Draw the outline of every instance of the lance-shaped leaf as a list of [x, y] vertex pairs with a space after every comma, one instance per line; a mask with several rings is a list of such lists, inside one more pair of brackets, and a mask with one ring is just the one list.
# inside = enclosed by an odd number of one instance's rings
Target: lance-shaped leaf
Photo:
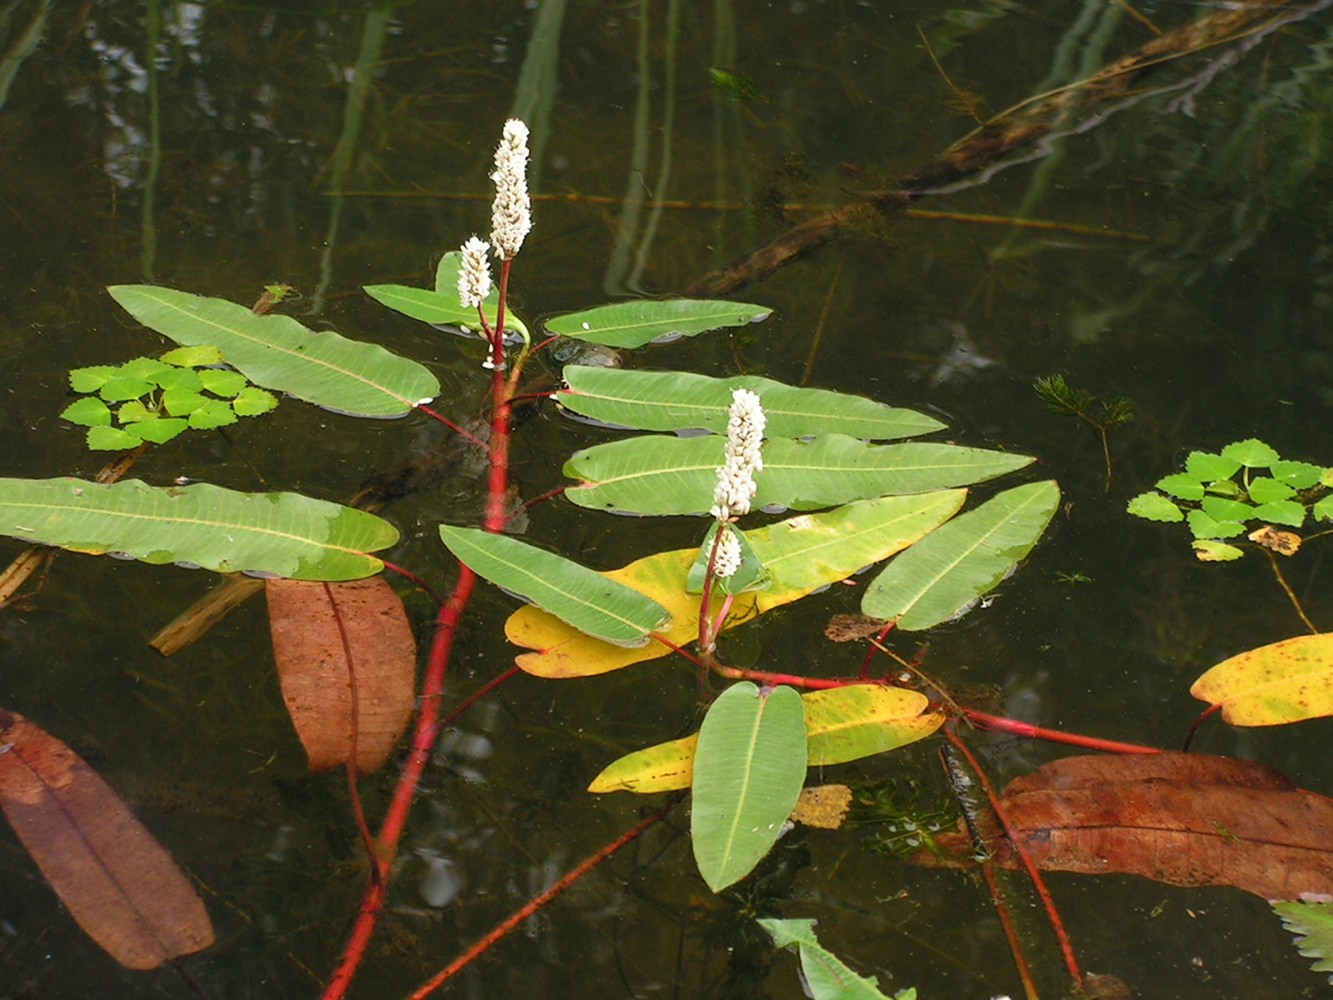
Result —
[[694, 335], [719, 328], [744, 326], [767, 318], [773, 310], [762, 306], [718, 300], [671, 299], [662, 301], [636, 300], [602, 306], [553, 318], [544, 324], [550, 333], [612, 347], [634, 349], [654, 341]]
[[[811, 919], [779, 919], [768, 918], [756, 920], [758, 924], [773, 937], [775, 947], [795, 949], [799, 954], [806, 994], [816, 1000], [890, 1000], [889, 996], [880, 991], [876, 977], [862, 977], [852, 970], [835, 955], [819, 944], [813, 930], [815, 921]], [[895, 993], [893, 1000], [916, 1000], [915, 988]]]
[[31, 480], [0, 478], [0, 534], [89, 554], [117, 554], [154, 564], [178, 562], [221, 572], [242, 572], [311, 580], [343, 580], [375, 575], [384, 565], [370, 553], [395, 544], [399, 533], [390, 523], [363, 511], [291, 493], [246, 494], [204, 484], [159, 489], [134, 479], [107, 485], [71, 478]]
[[[738, 595], [724, 627], [728, 628], [846, 577], [912, 544], [952, 515], [964, 502], [966, 491], [957, 490], [860, 502], [826, 512], [796, 516], [779, 523], [744, 533], [769, 575], [770, 585], [765, 590]], [[669, 654], [669, 647], [657, 642], [637, 649], [624, 649], [587, 637], [537, 608], [522, 608], [507, 620], [506, 635], [513, 643], [538, 651], [517, 657], [516, 663], [528, 673], [548, 677], [590, 676]], [[687, 574], [697, 555], [696, 549], [681, 549], [647, 557], [604, 575], [653, 598], [670, 612], [673, 622], [663, 636], [676, 645], [687, 645], [696, 638], [700, 597], [686, 592]], [[716, 598], [712, 610], [719, 612], [722, 598]]]
[[806, 693], [803, 697], [806, 712], [809, 747], [809, 763], [813, 766], [837, 764], [870, 756], [913, 743], [934, 733], [943, 723], [944, 716], [937, 712], [923, 714], [929, 702], [926, 696], [916, 691], [880, 685], [860, 684]]
[[821, 389], [799, 388], [758, 376], [713, 378], [691, 373], [635, 371], [568, 364], [563, 371], [568, 388], [556, 394], [557, 401], [571, 412], [606, 424], [651, 431], [702, 429], [725, 434], [733, 390], [744, 387], [759, 395], [766, 420], [766, 433], [771, 437], [803, 437], [834, 432], [875, 441], [917, 436], [942, 429], [945, 424], [913, 410], [891, 407], [866, 398]]
[[1215, 665], [1196, 680], [1190, 690], [1193, 696], [1212, 705], [1221, 705], [1223, 718], [1232, 725], [1247, 726], [1278, 725], [1333, 715], [1333, 634], [1326, 633], [1292, 638], [1244, 652]]
[[[437, 267], [434, 290], [394, 284], [364, 286], [363, 291], [385, 306], [410, 317], [430, 324], [455, 327], [480, 332], [476, 308], [463, 308], [457, 287], [462, 254], [458, 251], [451, 251], [443, 256]], [[499, 296], [498, 287], [493, 286], [483, 304], [487, 321], [493, 326], [496, 321]], [[522, 320], [508, 310], [505, 321], [506, 331], [527, 334], [528, 330]]]
[[272, 646], [284, 700], [313, 772], [345, 764], [355, 756], [357, 770], [364, 774], [380, 768], [393, 754], [410, 721], [415, 695], [416, 647], [412, 629], [398, 595], [382, 575], [362, 580], [335, 583], [272, 579], [265, 581]]
[[[943, 444], [906, 443], [877, 446], [838, 433], [807, 440], [772, 438], [763, 443], [763, 470], [754, 476], [758, 489], [753, 505], [808, 510], [889, 494], [917, 493], [979, 482], [1019, 469], [1032, 461], [1031, 457]], [[717, 468], [723, 464], [725, 438], [719, 435], [689, 438], [648, 435], [613, 442], [577, 452], [565, 465], [564, 473], [583, 482], [564, 494], [578, 505], [595, 509], [657, 515], [707, 512], [713, 502]]]
[[[807, 764], [814, 766], [841, 763], [898, 748], [930, 736], [945, 720], [939, 712], [924, 713], [929, 700], [917, 691], [865, 684], [806, 693], [802, 697], [806, 712]], [[633, 751], [610, 764], [590, 783], [589, 792], [629, 791], [641, 794], [689, 788], [692, 780], [698, 734]]]
[[650, 633], [664, 629], [671, 620], [668, 610], [649, 597], [570, 560], [507, 536], [476, 529], [441, 525], [438, 533], [451, 552], [479, 576], [529, 601], [586, 635], [620, 646], [633, 647], [647, 645]]
[[153, 969], [176, 957], [201, 950], [214, 942], [213, 928], [201, 900], [174, 861], [105, 782], [67, 746], [21, 716], [0, 710], [0, 808], [46, 879], [80, 927], [120, 964], [133, 969]]
[[696, 863], [707, 885], [716, 893], [747, 875], [777, 841], [799, 795], [806, 771], [806, 735], [803, 703], [796, 691], [785, 686], [763, 691], [747, 681], [730, 686], [709, 708], [699, 734], [692, 787], [691, 838]]
[[340, 413], [369, 417], [397, 417], [434, 398], [439, 393], [439, 382], [424, 366], [393, 354], [378, 345], [347, 339], [331, 331], [313, 332], [291, 317], [278, 314], [257, 315], [243, 306], [220, 299], [194, 295], [161, 287], [120, 285], [108, 289], [117, 302], [143, 324], [183, 345], [214, 345], [220, 348], [226, 361], [254, 383]]
[[905, 630], [923, 630], [956, 616], [994, 587], [1026, 556], [1044, 531], [1059, 502], [1059, 489], [1052, 480], [1018, 487], [1000, 493], [976, 509], [959, 516], [892, 562], [868, 587], [862, 599], [861, 610], [871, 617], [886, 619], [899, 618], [898, 627]]

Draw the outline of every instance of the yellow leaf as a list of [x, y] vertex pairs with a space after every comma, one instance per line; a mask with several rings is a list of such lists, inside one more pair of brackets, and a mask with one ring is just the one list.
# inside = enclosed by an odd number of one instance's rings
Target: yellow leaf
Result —
[[1223, 718], [1232, 725], [1247, 726], [1277, 725], [1333, 715], [1333, 632], [1292, 638], [1245, 652], [1217, 664], [1197, 679], [1191, 689], [1193, 696], [1207, 703], [1222, 706]]
[[[800, 515], [744, 534], [771, 579], [769, 588], [737, 596], [724, 628], [728, 628], [852, 575], [861, 567], [881, 561], [912, 544], [950, 516], [964, 503], [967, 490], [957, 489], [917, 495], [888, 497], [854, 503], [831, 511]], [[506, 636], [513, 644], [537, 651], [518, 656], [515, 661], [526, 673], [549, 678], [587, 677], [669, 654], [670, 647], [654, 639], [645, 647], [625, 649], [585, 636], [542, 610], [527, 605], [506, 621]], [[654, 554], [602, 575], [651, 597], [668, 610], [672, 617], [670, 626], [659, 635], [679, 647], [697, 639], [700, 596], [685, 593], [685, 581], [698, 550], [686, 549]], [[714, 614], [721, 606], [720, 598], [713, 603]]]
[[[844, 762], [903, 746], [931, 735], [945, 720], [940, 712], [921, 713], [928, 707], [928, 698], [916, 691], [870, 684], [857, 684], [802, 694], [806, 717], [807, 754], [810, 765], [825, 765]], [[590, 784], [589, 792], [629, 791], [641, 794], [690, 788], [692, 781], [697, 734], [631, 752], [608, 765]]]
[[689, 788], [692, 783], [694, 758], [698, 737], [696, 733], [684, 738], [645, 748], [622, 757], [603, 770], [589, 786], [588, 791], [594, 793], [628, 791], [643, 794]]

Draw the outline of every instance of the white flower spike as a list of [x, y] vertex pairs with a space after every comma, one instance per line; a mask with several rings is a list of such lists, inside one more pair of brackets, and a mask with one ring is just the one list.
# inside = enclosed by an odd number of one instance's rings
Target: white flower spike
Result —
[[490, 177], [497, 188], [492, 208], [492, 223], [491, 242], [498, 258], [507, 259], [516, 256], [531, 226], [531, 208], [526, 176], [529, 153], [527, 142], [529, 131], [525, 123], [517, 119], [510, 119], [505, 124], [501, 141], [495, 153], [495, 170]]
[[729, 414], [724, 464], [718, 468], [713, 507], [710, 513], [716, 518], [723, 520], [749, 513], [752, 498], [758, 490], [753, 475], [763, 468], [761, 449], [766, 420], [757, 394], [747, 389], [734, 389]]
[[480, 307], [491, 290], [491, 280], [487, 258], [487, 244], [473, 234], [461, 247], [462, 258], [458, 279], [458, 287], [460, 302], [463, 308], [470, 309]]

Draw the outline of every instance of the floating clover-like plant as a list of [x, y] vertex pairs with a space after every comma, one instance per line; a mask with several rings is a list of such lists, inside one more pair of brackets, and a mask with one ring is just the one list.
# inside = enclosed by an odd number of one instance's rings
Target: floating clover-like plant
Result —
[[1293, 555], [1302, 540], [1297, 534], [1274, 527], [1301, 528], [1308, 520], [1333, 520], [1333, 470], [1305, 462], [1282, 459], [1272, 447], [1254, 438], [1230, 444], [1219, 453], [1190, 452], [1183, 471], [1164, 477], [1156, 483], [1156, 490], [1141, 494], [1128, 501], [1128, 513], [1153, 521], [1188, 523], [1197, 557], [1204, 561], [1227, 561], [1239, 558], [1244, 550], [1223, 540], [1244, 536], [1264, 548], [1283, 555]]
[[159, 358], [139, 357], [117, 366], [104, 365], [73, 369], [69, 377], [72, 390], [85, 395], [68, 406], [60, 415], [71, 422], [88, 428], [87, 443], [90, 450], [121, 450], [135, 448], [144, 443], [163, 444], [189, 429], [210, 429], [236, 423], [240, 417], [260, 415], [278, 406], [275, 395], [250, 384], [243, 374], [219, 365], [223, 357], [216, 346], [189, 346], [171, 350]]

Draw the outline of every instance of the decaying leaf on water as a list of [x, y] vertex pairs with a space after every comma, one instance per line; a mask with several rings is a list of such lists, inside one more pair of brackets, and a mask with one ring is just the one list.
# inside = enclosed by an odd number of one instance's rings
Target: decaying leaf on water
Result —
[[[1000, 800], [1012, 829], [1038, 868], [1087, 874], [1132, 874], [1179, 886], [1231, 885], [1269, 900], [1298, 898], [1304, 893], [1333, 893], [1333, 799], [1300, 789], [1278, 771], [1256, 762], [1194, 754], [1149, 754], [1129, 756], [1081, 756], [1056, 761], [1008, 784]], [[992, 819], [986, 835], [998, 864], [1016, 868], [1019, 859]], [[937, 844], [965, 859], [972, 852], [970, 837], [962, 832], [937, 836]], [[927, 867], [942, 864], [938, 856], [921, 850], [911, 860]]]
[[105, 782], [67, 746], [21, 716], [0, 710], [0, 808], [46, 879], [80, 927], [117, 962], [131, 969], [153, 969], [175, 957], [204, 949], [214, 942], [213, 928], [202, 902], [174, 861]]
[[803, 788], [790, 818], [796, 823], [822, 829], [837, 829], [842, 826], [851, 804], [852, 792], [848, 786], [839, 784]]
[[382, 575], [355, 581], [329, 583], [274, 579], [266, 580], [271, 635], [284, 701], [308, 757], [313, 772], [344, 764], [351, 758], [353, 726], [353, 689], [356, 693], [356, 770], [366, 774], [380, 767], [395, 750], [410, 720], [415, 690], [416, 646], [401, 600]]

